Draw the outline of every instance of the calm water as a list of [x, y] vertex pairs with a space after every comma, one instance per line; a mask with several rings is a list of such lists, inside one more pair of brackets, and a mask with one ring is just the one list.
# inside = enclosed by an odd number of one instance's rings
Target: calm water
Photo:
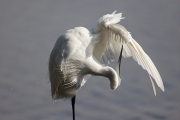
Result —
[[158, 88], [156, 98], [154, 95], [148, 75], [139, 65], [130, 58], [122, 59], [122, 83], [120, 87], [114, 91], [110, 90], [108, 79], [101, 77], [91, 77], [83, 88], [79, 92], [77, 96], [76, 113], [77, 120], [165, 120], [180, 120], [180, 98], [179, 94], [180, 88], [180, 63], [179, 65], [180, 53], [179, 37], [180, 29], [180, 17], [179, 13], [180, 9], [180, 2], [176, 0], [169, 1], [167, 0], [159, 0], [145, 1], [139, 0], [128, 2], [124, 0], [120, 2], [113, 0], [106, 2], [102, 0], [98, 2], [94, 0], [88, 1], [81, 0], [65, 2], [57, 0], [38, 0], [34, 1], [22, 0], [1, 0], [0, 3], [0, 87], [0, 120], [71, 120], [71, 108], [69, 100], [65, 101], [58, 100], [54, 105], [51, 100], [50, 91], [50, 84], [48, 78], [48, 68], [47, 64], [49, 55], [57, 38], [68, 29], [78, 26], [83, 26], [89, 28], [93, 28], [98, 19], [103, 15], [114, 11], [121, 12], [126, 19], [119, 22], [131, 32], [134, 39], [142, 46], [145, 51], [151, 58], [157, 67], [163, 79], [165, 87], [165, 93]]

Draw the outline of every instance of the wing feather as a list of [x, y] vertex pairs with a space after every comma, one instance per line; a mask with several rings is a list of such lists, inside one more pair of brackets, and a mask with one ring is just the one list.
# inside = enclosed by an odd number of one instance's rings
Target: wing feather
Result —
[[124, 57], [128, 57], [132, 56], [135, 61], [144, 69], [148, 72], [153, 88], [154, 93], [156, 96], [156, 91], [155, 86], [153, 80], [155, 80], [155, 81], [160, 88], [164, 91], [164, 86], [160, 75], [157, 69], [154, 64], [150, 58], [144, 51], [140, 45], [134, 40], [129, 32], [122, 26], [118, 24], [111, 24], [107, 26], [105, 23], [104, 27], [99, 34], [100, 34], [100, 40], [95, 46], [95, 48], [93, 52], [95, 59], [96, 57], [98, 61], [103, 61], [103, 64], [107, 64], [118, 58], [121, 49], [122, 43], [123, 45], [123, 53], [122, 53]]

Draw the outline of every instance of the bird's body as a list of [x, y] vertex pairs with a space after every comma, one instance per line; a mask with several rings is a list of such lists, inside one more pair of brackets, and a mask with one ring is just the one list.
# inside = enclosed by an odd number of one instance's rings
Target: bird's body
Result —
[[[109, 78], [110, 82], [110, 86], [112, 90], [116, 89], [120, 85], [121, 79], [120, 74], [120, 70], [121, 56], [128, 57], [132, 56], [135, 61], [145, 69], [148, 73], [150, 77], [155, 95], [156, 95], [155, 86], [153, 80], [154, 79], [158, 86], [164, 91], [164, 88], [162, 80], [155, 66], [147, 54], [143, 50], [139, 44], [134, 40], [129, 32], [121, 25], [117, 24], [122, 18], [120, 13], [116, 14], [114, 12], [111, 14], [107, 14], [100, 18], [97, 25], [93, 29], [89, 29], [82, 27], [78, 27], [66, 31], [65, 34], [61, 35], [56, 42], [54, 47], [51, 53], [49, 63], [49, 72], [51, 84], [52, 100], [61, 99], [65, 99], [72, 98], [73, 114], [73, 119], [75, 119], [74, 114], [74, 109], [75, 97], [77, 92], [79, 88], [83, 86], [86, 81], [86, 76], [88, 75], [103, 76]], [[114, 60], [120, 58], [117, 65], [115, 69], [106, 65]]]
[[[113, 89], [117, 87], [119, 83], [118, 77], [114, 69], [111, 68], [107, 66], [105, 67], [103, 66], [93, 58], [93, 53], [94, 45], [98, 42], [99, 38], [99, 36], [95, 35], [92, 34], [91, 31], [83, 27], [76, 27], [76, 28], [69, 30], [63, 35], [60, 36], [56, 43], [54, 47], [55, 48], [52, 53], [53, 53], [51, 58], [49, 67], [51, 74], [50, 73], [52, 88], [52, 92], [53, 100], [55, 100], [61, 98], [71, 98], [76, 95], [77, 90], [82, 86], [83, 86], [86, 81], [85, 76], [89, 74], [94, 75], [104, 76], [109, 78], [113, 74], [115, 78], [114, 79], [110, 79], [113, 85], [112, 88]], [[109, 73], [107, 73], [103, 71], [112, 71]]]

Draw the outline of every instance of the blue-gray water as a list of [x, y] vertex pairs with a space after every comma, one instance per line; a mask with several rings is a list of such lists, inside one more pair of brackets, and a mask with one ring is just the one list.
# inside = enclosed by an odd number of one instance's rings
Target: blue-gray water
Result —
[[122, 83], [120, 87], [114, 91], [110, 89], [108, 79], [101, 77], [91, 77], [82, 89], [77, 93], [76, 116], [77, 120], [165, 120], [179, 120], [180, 118], [180, 60], [180, 44], [179, 40], [180, 30], [180, 1], [176, 0], [155, 0], [147, 1], [138, 0], [130, 1], [124, 0], [120, 1], [114, 0], [105, 1], [101, 0], [99, 1], [93, 0], [89, 1], [81, 0], [72, 1], [48, 0], [38, 0], [34, 1], [26, 0], [1, 0], [0, 3], [0, 120], [72, 120], [70, 101], [63, 101], [59, 100], [54, 105], [51, 100], [50, 89], [50, 83], [48, 83], [48, 66], [47, 66], [49, 55], [57, 38], [68, 29], [78, 26], [83, 26], [89, 28], [94, 27], [99, 18], [104, 14], [111, 13], [115, 10], [122, 12], [125, 19], [119, 22], [131, 32], [133, 37], [143, 48], [153, 61], [161, 74], [165, 87], [165, 93], [157, 87], [157, 97], [154, 96], [150, 80], [147, 73], [131, 58], [122, 59]]

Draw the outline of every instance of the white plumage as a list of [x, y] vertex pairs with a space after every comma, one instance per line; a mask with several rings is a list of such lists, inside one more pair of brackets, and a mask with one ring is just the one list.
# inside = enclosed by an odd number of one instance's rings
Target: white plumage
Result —
[[[116, 11], [111, 14], [107, 14], [100, 18], [97, 24], [93, 29], [89, 30], [83, 27], [77, 27], [73, 29], [67, 30], [64, 34], [59, 37], [51, 53], [49, 63], [49, 71], [51, 84], [52, 98], [53, 100], [60, 99], [64, 99], [73, 98], [76, 94], [79, 88], [85, 84], [87, 75], [103, 76], [109, 78], [110, 82], [110, 86], [113, 90], [117, 88], [120, 84], [120, 79], [118, 67], [114, 69], [106, 65], [111, 62], [118, 58], [121, 52], [122, 47], [122, 55], [125, 57], [131, 57], [148, 72], [153, 88], [155, 96], [156, 92], [153, 80], [154, 80], [160, 88], [164, 91], [164, 86], [160, 75], [158, 71], [152, 61], [137, 42], [133, 39], [130, 33], [122, 26], [116, 23], [123, 19], [121, 13], [116, 14]], [[75, 119], [75, 117], [72, 118]]]

